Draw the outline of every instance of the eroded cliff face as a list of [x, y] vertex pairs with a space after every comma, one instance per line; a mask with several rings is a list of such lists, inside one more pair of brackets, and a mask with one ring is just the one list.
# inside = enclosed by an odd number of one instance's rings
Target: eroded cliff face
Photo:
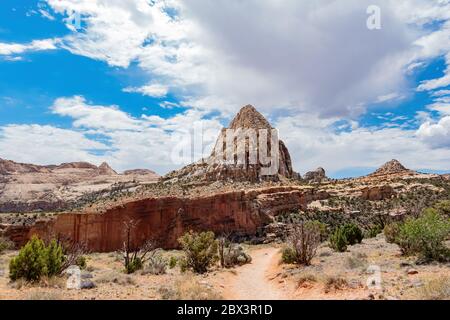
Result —
[[76, 242], [86, 244], [89, 250], [96, 252], [107, 252], [121, 249], [124, 241], [124, 222], [132, 219], [139, 222], [132, 234], [133, 243], [137, 246], [152, 238], [164, 249], [172, 249], [178, 246], [177, 240], [181, 235], [190, 230], [199, 231], [211, 230], [217, 234], [228, 232], [241, 236], [255, 236], [261, 227], [271, 222], [276, 215], [289, 211], [300, 209], [306, 209], [307, 204], [315, 200], [322, 200], [328, 198], [328, 194], [324, 192], [318, 192], [311, 188], [289, 187], [276, 187], [270, 188], [225, 193], [195, 198], [165, 198], [145, 199], [127, 203], [109, 210], [102, 214], [72, 213], [59, 214], [54, 220], [37, 223], [31, 226], [17, 226], [11, 227], [5, 231], [5, 235], [13, 240], [18, 245], [22, 245], [35, 234], [43, 238], [64, 236]]

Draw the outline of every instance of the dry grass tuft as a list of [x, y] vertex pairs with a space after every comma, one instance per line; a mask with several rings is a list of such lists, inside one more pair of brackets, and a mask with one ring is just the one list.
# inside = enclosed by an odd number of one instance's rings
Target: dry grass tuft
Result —
[[443, 278], [438, 279], [434, 279], [425, 284], [425, 285], [417, 290], [417, 294], [419, 299], [426, 300], [450, 300], [450, 277], [448, 276]]
[[325, 280], [325, 293], [327, 293], [331, 291], [332, 290], [342, 290], [348, 287], [348, 283], [346, 279], [342, 277], [338, 276], [327, 276]]
[[199, 283], [194, 276], [190, 275], [185, 275], [184, 277], [176, 281], [175, 282], [173, 287], [161, 287], [160, 290], [161, 298], [165, 300], [221, 300], [222, 298], [219, 293], [218, 293], [211, 288], [204, 284]]

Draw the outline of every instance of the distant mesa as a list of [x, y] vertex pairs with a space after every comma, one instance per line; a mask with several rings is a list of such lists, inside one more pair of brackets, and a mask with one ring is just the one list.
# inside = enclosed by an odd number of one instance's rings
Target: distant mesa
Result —
[[385, 175], [404, 174], [409, 174], [414, 173], [413, 171], [408, 169], [401, 164], [398, 160], [393, 159], [382, 166], [373, 173], [368, 176], [381, 176]]

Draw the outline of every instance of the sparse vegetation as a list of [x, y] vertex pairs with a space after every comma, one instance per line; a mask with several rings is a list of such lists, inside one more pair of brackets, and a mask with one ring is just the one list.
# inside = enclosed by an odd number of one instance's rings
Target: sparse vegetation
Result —
[[143, 268], [145, 264], [154, 256], [156, 249], [152, 241], [146, 241], [142, 246], [138, 246], [134, 245], [131, 238], [132, 236], [132, 232], [137, 226], [139, 222], [132, 219], [130, 219], [124, 222], [124, 226], [125, 240], [123, 244], [123, 248], [121, 253], [123, 258], [124, 270], [126, 274], [131, 274]]
[[174, 285], [170, 287], [166, 286], [161, 287], [159, 291], [163, 300], [219, 300], [223, 298], [209, 286], [200, 283], [191, 275], [186, 275], [181, 279], [175, 281]]
[[4, 238], [0, 238], [0, 254], [7, 250], [11, 250], [14, 249], [14, 244], [13, 242], [9, 240]]
[[433, 279], [429, 281], [422, 287], [417, 290], [418, 295], [419, 299], [428, 300], [450, 300], [450, 277], [446, 275], [446, 277], [438, 279]]
[[166, 273], [167, 268], [168, 264], [167, 262], [159, 252], [154, 252], [150, 257], [148, 261], [148, 265], [146, 271], [147, 272], [154, 275], [161, 275]]
[[398, 222], [394, 222], [385, 226], [384, 230], [383, 230], [386, 241], [386, 242], [391, 243], [396, 243], [399, 235], [400, 231], [401, 224]]
[[185, 254], [184, 260], [180, 261], [182, 270], [190, 269], [199, 274], [207, 272], [209, 267], [215, 263], [218, 259], [218, 245], [213, 232], [204, 232], [198, 233], [191, 231], [185, 234], [181, 237], [178, 240]]
[[321, 241], [322, 225], [320, 222], [301, 222], [294, 226], [289, 238], [289, 246], [283, 250], [282, 257], [282, 261], [286, 263], [294, 263], [302, 265], [310, 265], [311, 261], [314, 257], [316, 255], [317, 249]]
[[342, 277], [338, 276], [328, 276], [325, 280], [325, 286], [324, 290], [326, 294], [332, 290], [341, 290], [347, 287], [348, 285], [348, 283], [346, 279]]

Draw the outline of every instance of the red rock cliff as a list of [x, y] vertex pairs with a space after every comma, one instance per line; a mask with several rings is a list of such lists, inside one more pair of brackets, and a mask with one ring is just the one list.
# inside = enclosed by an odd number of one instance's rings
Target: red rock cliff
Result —
[[150, 239], [156, 239], [161, 246], [166, 249], [177, 248], [177, 239], [185, 232], [191, 230], [201, 231], [210, 229], [216, 233], [227, 231], [249, 236], [255, 235], [259, 228], [265, 224], [271, 222], [275, 215], [288, 211], [304, 208], [310, 201], [328, 198], [325, 192], [317, 193], [312, 189], [304, 189], [293, 187], [277, 187], [245, 191], [238, 191], [197, 198], [168, 198], [146, 199], [127, 203], [121, 206], [113, 208], [102, 214], [87, 214], [67, 213], [58, 215], [54, 220], [46, 223], [38, 223], [29, 227], [13, 227], [6, 231], [6, 235], [20, 245], [26, 242], [34, 233], [43, 237], [63, 235], [68, 237], [77, 242], [85, 243], [91, 251], [100, 252], [106, 252], [121, 249], [124, 237], [124, 222], [130, 219], [138, 220], [139, 224], [133, 233], [133, 240], [136, 246]]

